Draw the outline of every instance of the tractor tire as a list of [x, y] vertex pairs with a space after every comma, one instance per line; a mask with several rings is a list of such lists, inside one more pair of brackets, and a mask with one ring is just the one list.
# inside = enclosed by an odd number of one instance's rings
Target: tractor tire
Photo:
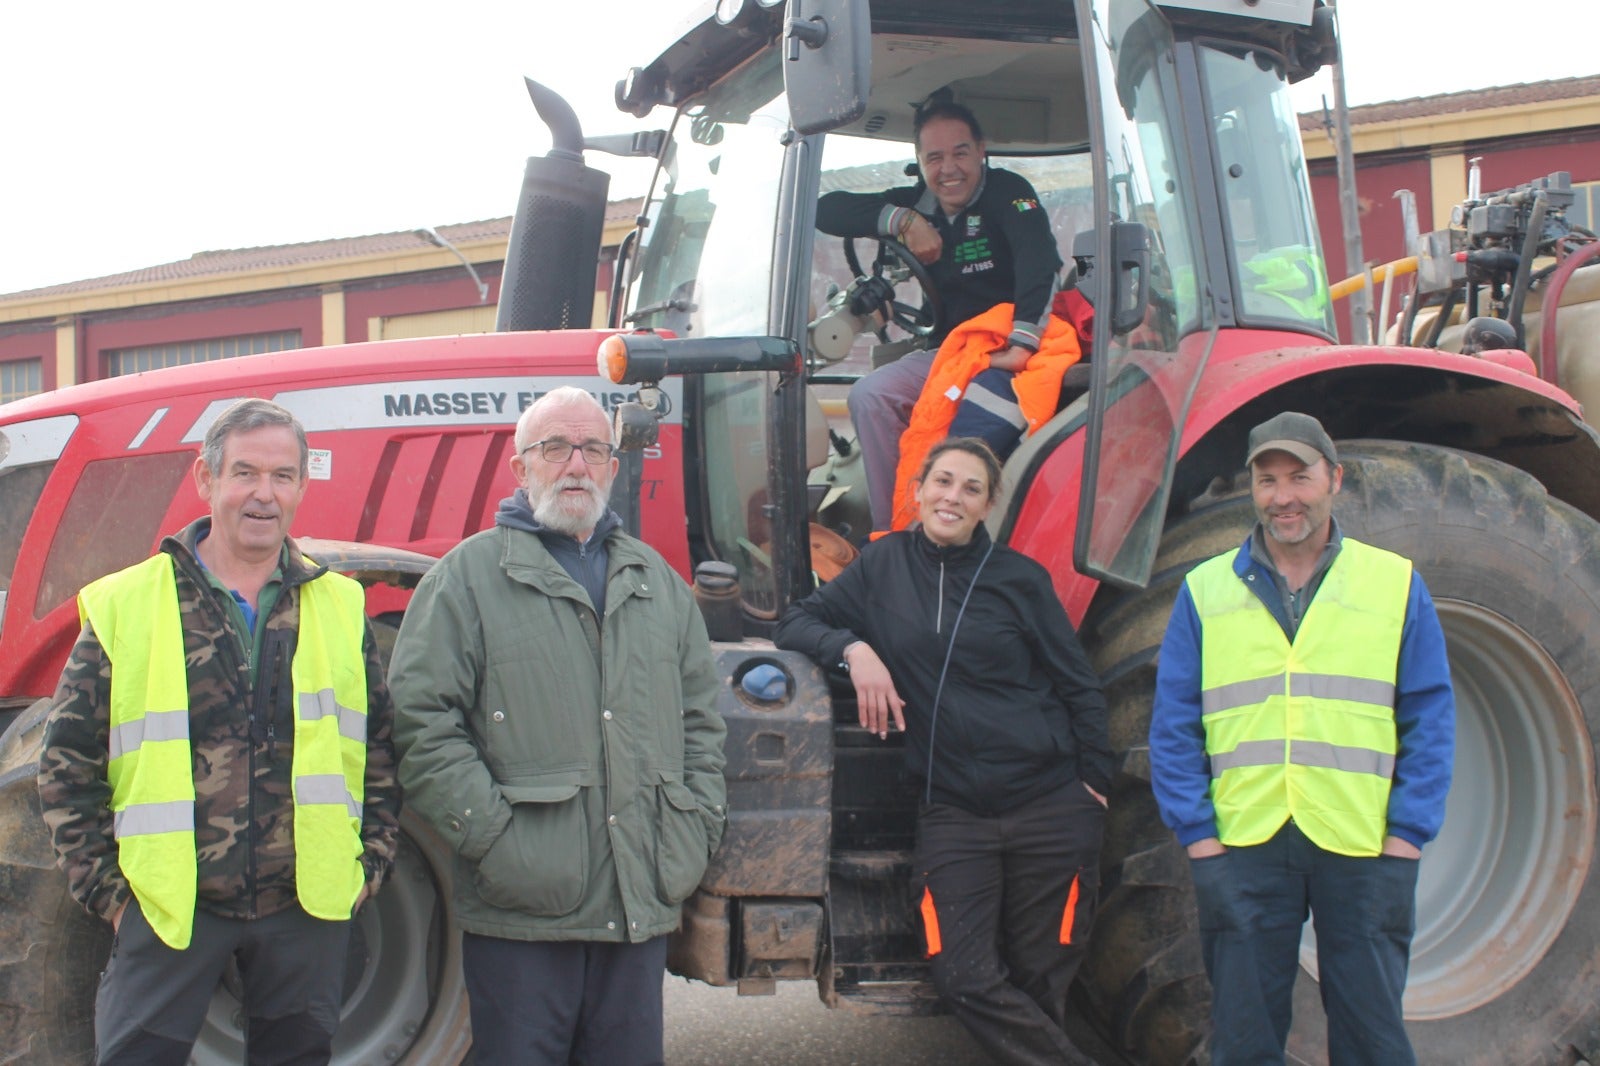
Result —
[[[40, 814], [35, 778], [49, 702], [41, 700], [22, 714], [0, 738], [0, 1061], [74, 1066], [94, 1061], [93, 997], [112, 942], [110, 926], [88, 915], [69, 895]], [[414, 1066], [454, 1066], [465, 1061], [470, 1044], [470, 1025], [460, 963], [460, 935], [450, 911], [451, 854], [428, 825], [403, 813], [398, 860], [380, 892], [355, 918], [345, 976], [345, 998], [332, 1061], [337, 1066], [378, 1063]], [[244, 1035], [237, 974], [231, 966], [219, 985], [189, 1062], [202, 1066], [244, 1062]]]
[[[1600, 821], [1596, 798], [1595, 747], [1600, 735], [1600, 523], [1550, 496], [1532, 476], [1491, 459], [1432, 446], [1384, 441], [1341, 443], [1345, 482], [1333, 510], [1347, 534], [1412, 558], [1434, 598], [1447, 639], [1457, 707], [1457, 746], [1453, 784], [1443, 831], [1425, 850], [1417, 894], [1418, 920], [1405, 1003], [1408, 1030], [1420, 1063], [1495, 1066], [1570, 1066], [1600, 1058], [1600, 878], [1591, 878]], [[1164, 536], [1151, 585], [1141, 593], [1103, 592], [1083, 629], [1106, 684], [1114, 748], [1125, 753], [1108, 823], [1101, 907], [1080, 990], [1089, 1012], [1134, 1061], [1166, 1066], [1204, 1061], [1210, 989], [1202, 968], [1187, 858], [1158, 818], [1149, 787], [1147, 732], [1157, 655], [1170, 608], [1182, 579], [1196, 563], [1239, 545], [1255, 517], [1243, 482], [1172, 523]], [[1326, 1025], [1315, 981], [1315, 945], [1307, 928], [1288, 1051], [1291, 1063], [1326, 1063]]]
[[40, 699], [18, 716], [0, 739], [0, 1062], [70, 1064], [94, 1061], [93, 1002], [99, 974], [110, 952], [111, 928], [88, 914], [69, 896], [40, 812], [36, 782], [41, 740], [51, 701]]

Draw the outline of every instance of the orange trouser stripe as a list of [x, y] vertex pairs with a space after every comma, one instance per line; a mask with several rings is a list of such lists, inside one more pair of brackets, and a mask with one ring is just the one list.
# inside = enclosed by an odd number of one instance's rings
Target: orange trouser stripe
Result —
[[939, 954], [942, 947], [937, 916], [931, 890], [925, 887], [920, 909], [924, 924], [927, 944], [927, 953], [929, 957]]
[[1079, 896], [1079, 876], [1075, 874], [1070, 886], [1063, 914], [1059, 937], [1059, 942], [1064, 945], [1070, 945], [1072, 941], [1072, 936], [1075, 914]]

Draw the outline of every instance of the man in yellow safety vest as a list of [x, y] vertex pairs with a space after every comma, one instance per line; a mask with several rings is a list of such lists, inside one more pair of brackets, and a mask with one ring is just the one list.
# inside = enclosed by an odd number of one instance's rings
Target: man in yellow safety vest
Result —
[[248, 399], [231, 406], [209, 428], [193, 474], [211, 513], [164, 540], [156, 556], [85, 586], [78, 599], [83, 628], [69, 658], [48, 720], [39, 774], [41, 808], [72, 895], [115, 929], [112, 953], [96, 995], [95, 1030], [98, 1063], [186, 1064], [227, 963], [236, 962], [243, 993], [249, 1060], [254, 1065], [327, 1063], [340, 1013], [351, 917], [382, 881], [396, 854], [399, 804], [392, 743], [392, 709], [359, 584], [304, 557], [287, 532], [306, 489], [309, 453], [304, 430], [289, 411], [266, 400]]
[[1150, 731], [1151, 782], [1164, 820], [1187, 850], [1200, 914], [1203, 959], [1212, 984], [1211, 1062], [1216, 1066], [1283, 1063], [1303, 925], [1309, 912], [1315, 924], [1321, 996], [1328, 1016], [1328, 1052], [1332, 1066], [1404, 1066], [1414, 1062], [1401, 1010], [1414, 923], [1419, 850], [1440, 830], [1453, 763], [1454, 706], [1443, 634], [1425, 584], [1407, 559], [1343, 535], [1331, 509], [1344, 477], [1334, 444], [1312, 416], [1289, 411], [1255, 427], [1249, 435], [1247, 464], [1258, 523], [1242, 547], [1202, 563], [1189, 574], [1178, 594], [1160, 655]]

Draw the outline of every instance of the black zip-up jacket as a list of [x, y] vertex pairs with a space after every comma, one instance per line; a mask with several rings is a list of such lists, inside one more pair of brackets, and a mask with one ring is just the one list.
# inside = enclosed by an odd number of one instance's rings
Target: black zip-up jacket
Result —
[[[1011, 809], [1077, 779], [1108, 795], [1112, 764], [1103, 691], [1042, 565], [1015, 551], [996, 544], [973, 588], [973, 577], [992, 542], [982, 525], [968, 544], [941, 549], [916, 529], [874, 540], [838, 577], [786, 611], [773, 636], [779, 647], [804, 652], [826, 667], [840, 664], [845, 647], [863, 639], [886, 664], [905, 706], [908, 764], [933, 800], [986, 816]], [[935, 723], [933, 700], [956, 618], [970, 587], [973, 591], [958, 628]]]
[[1047, 215], [1032, 185], [1017, 173], [988, 166], [974, 200], [954, 216], [946, 216], [926, 183], [892, 188], [880, 193], [830, 192], [819, 199], [815, 225], [823, 233], [844, 237], [871, 237], [896, 234], [902, 209], [915, 209], [934, 226], [943, 241], [940, 259], [927, 267], [943, 303], [943, 322], [930, 341], [936, 347], [953, 328], [1005, 301], [1014, 303], [1014, 331], [1009, 342], [1037, 351], [1043, 334], [1062, 263]]

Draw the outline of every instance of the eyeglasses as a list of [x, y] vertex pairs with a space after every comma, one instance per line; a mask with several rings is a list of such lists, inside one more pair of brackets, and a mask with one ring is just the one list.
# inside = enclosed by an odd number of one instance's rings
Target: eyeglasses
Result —
[[588, 465], [602, 465], [611, 459], [615, 450], [613, 445], [595, 440], [586, 441], [577, 445], [563, 439], [551, 439], [532, 442], [521, 450], [521, 454], [538, 447], [541, 456], [545, 461], [553, 463], [567, 463], [576, 448]]

